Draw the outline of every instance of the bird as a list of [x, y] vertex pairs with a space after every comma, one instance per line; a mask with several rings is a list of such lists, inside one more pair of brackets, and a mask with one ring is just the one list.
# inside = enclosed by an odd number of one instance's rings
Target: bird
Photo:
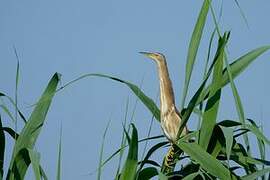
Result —
[[[180, 114], [175, 105], [175, 101], [173, 89], [171, 80], [170, 79], [169, 73], [165, 56], [161, 53], [155, 52], [154, 53], [150, 52], [140, 52], [140, 53], [153, 60], [154, 60], [157, 66], [159, 80], [160, 96], [160, 113], [161, 127], [164, 133], [164, 134], [167, 138], [172, 144], [175, 144], [178, 139], [177, 138], [178, 131], [181, 123], [181, 118]], [[185, 135], [189, 132], [188, 131], [187, 127], [185, 126], [180, 136], [180, 137]]]

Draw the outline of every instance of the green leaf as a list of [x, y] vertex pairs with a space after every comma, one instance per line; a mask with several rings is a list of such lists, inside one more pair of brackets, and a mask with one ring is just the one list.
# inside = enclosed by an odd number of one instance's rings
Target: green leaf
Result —
[[213, 130], [212, 135], [211, 133], [211, 138], [208, 145], [207, 150], [208, 154], [209, 153], [215, 158], [220, 154], [220, 150], [221, 151], [224, 146], [225, 148], [225, 140], [223, 134], [223, 133], [220, 127], [216, 125]]
[[[9, 168], [8, 178], [12, 180], [16, 177], [23, 179], [25, 174], [28, 167], [28, 164], [23, 162], [25, 161], [19, 154], [19, 152], [23, 149], [28, 149], [26, 148], [32, 149], [34, 146], [39, 134], [45, 120], [47, 112], [48, 112], [52, 99], [56, 91], [57, 85], [59, 81], [59, 75], [57, 72], [52, 78], [33, 111], [29, 119], [29, 120], [22, 130], [14, 146], [12, 157]], [[16, 172], [13, 171], [16, 166], [17, 170]]]
[[202, 168], [203, 168], [208, 172], [217, 177], [221, 179], [231, 179], [231, 175], [229, 171], [226, 167], [223, 166], [223, 164], [208, 153], [197, 144], [195, 143], [188, 143], [180, 141], [177, 145], [181, 149], [186, 153], [193, 159], [200, 164]]
[[201, 39], [203, 31], [207, 16], [209, 8], [209, 6], [211, 2], [211, 0], [204, 0], [204, 2], [201, 8], [200, 13], [197, 20], [196, 24], [193, 31], [189, 46], [188, 52], [186, 65], [185, 82], [183, 92], [181, 107], [181, 110], [184, 106], [185, 102], [191, 77], [197, 53]]
[[83, 79], [87, 77], [94, 77], [92, 76], [107, 78], [124, 84], [128, 86], [132, 91], [141, 101], [150, 111], [154, 116], [156, 120], [160, 121], [160, 111], [159, 109], [152, 99], [147, 96], [141, 91], [139, 87], [127, 81], [125, 81], [115, 77], [101, 74], [97, 74], [93, 73], [94, 74], [86, 74], [79, 77], [71, 81], [63, 86], [58, 90], [60, 90], [78, 81], [79, 80]]
[[[121, 147], [113, 153], [111, 153], [113, 154], [109, 156], [102, 164], [103, 167], [106, 163], [107, 163], [114, 157], [124, 149], [128, 146], [124, 146], [122, 147]], [[139, 143], [142, 142], [150, 140], [164, 138], [164, 135], [158, 135], [160, 136], [155, 136], [147, 138], [142, 139], [138, 141]], [[94, 172], [90, 173], [91, 174]]]
[[169, 180], [169, 179], [166, 175], [161, 172], [159, 172], [158, 179], [161, 180]]
[[190, 132], [184, 136], [180, 138], [181, 141], [185, 141], [188, 142], [193, 138], [197, 139], [198, 137], [199, 131], [192, 131], [194, 132]]
[[[246, 124], [245, 120], [246, 120], [242, 103], [238, 92], [234, 82], [230, 66], [226, 57], [225, 58], [225, 63], [226, 65], [229, 78], [231, 87], [233, 94], [237, 111], [240, 122], [243, 124], [243, 128], [245, 128], [245, 124]], [[250, 155], [250, 148], [249, 139], [247, 134], [243, 134], [243, 138], [247, 149], [247, 151]]]
[[[151, 160], [142, 161], [144, 162], [144, 164], [155, 166], [158, 167], [161, 167], [161, 165], [155, 161]], [[141, 162], [138, 162], [139, 165]]]
[[17, 122], [16, 121], [12, 114], [9, 110], [5, 105], [1, 104], [0, 106], [5, 113], [9, 116], [13, 123]]
[[270, 145], [270, 140], [268, 139], [267, 138], [260, 130], [259, 128], [253, 125], [247, 124], [246, 123], [245, 128], [246, 128], [250, 130], [255, 136], [256, 134], [256, 137], [264, 142], [269, 145]]
[[32, 164], [34, 175], [35, 173], [36, 180], [40, 180], [41, 179], [40, 170], [40, 154], [37, 152], [31, 149], [27, 149], [29, 154], [30, 160]]
[[[215, 94], [211, 96], [208, 100], [203, 115], [199, 139], [199, 145], [205, 149], [207, 149], [211, 136], [210, 136], [212, 133], [216, 123], [217, 114], [218, 114], [219, 103], [221, 95], [221, 89], [218, 88], [221, 86], [222, 76], [223, 63], [224, 55], [224, 48], [223, 48], [218, 55], [217, 62], [214, 67], [212, 84], [213, 88], [213, 89], [212, 93]], [[223, 43], [222, 39], [221, 41], [220, 39], [219, 43]], [[222, 47], [222, 44], [218, 45]], [[227, 38], [226, 36], [225, 34], [225, 38]]]
[[142, 169], [146, 161], [149, 160], [150, 157], [154, 152], [167, 144], [168, 144], [168, 141], [164, 141], [166, 142], [161, 142], [156, 144], [152, 147], [150, 148], [143, 160], [140, 165], [140, 168], [138, 169]]
[[[250, 124], [245, 124], [245, 126], [244, 130], [247, 130], [253, 133], [256, 137], [258, 139], [264, 142], [269, 145], [270, 145], [270, 140], [262, 133], [260, 129], [256, 124], [252, 123]], [[217, 124], [224, 127], [230, 127], [242, 125], [243, 127], [243, 123], [230, 120], [225, 120]], [[251, 123], [251, 120], [250, 119], [246, 119], [249, 120]]]
[[222, 127], [221, 128], [223, 132], [224, 138], [225, 136], [226, 146], [226, 152], [228, 163], [229, 163], [230, 156], [233, 143], [233, 130], [232, 128]]
[[136, 175], [137, 166], [138, 160], [138, 136], [136, 126], [135, 128], [134, 124], [131, 124], [133, 129], [131, 139], [131, 141], [129, 145], [129, 149], [127, 158], [121, 173], [120, 180], [131, 180], [135, 179]]
[[[265, 160], [266, 154], [265, 144], [263, 140], [260, 140], [258, 137], [257, 139], [257, 143], [259, 150], [261, 159], [264, 160]], [[266, 179], [265, 178], [264, 174], [261, 178], [262, 178], [262, 180]], [[260, 128], [260, 129], [263, 134], [263, 127]], [[262, 165], [262, 169], [266, 168], [264, 167], [266, 166]], [[258, 128], [259, 128], [256, 124], [254, 125]]]
[[2, 123], [1, 114], [0, 116], [0, 179], [4, 178], [3, 177], [4, 172], [3, 168], [4, 166], [4, 162], [5, 146], [5, 136], [4, 132], [2, 128]]
[[217, 50], [215, 57], [208, 71], [204, 80], [195, 94], [190, 101], [187, 108], [184, 112], [181, 123], [180, 128], [179, 128], [177, 137], [179, 137], [181, 135], [182, 131], [184, 128], [191, 114], [198, 103], [199, 98], [205, 86], [208, 79], [209, 78], [213, 68], [215, 64], [219, 58], [219, 57], [222, 53], [221, 52], [223, 51], [226, 44], [228, 40], [229, 35], [228, 35], [225, 33], [223, 38], [220, 38], [220, 42], [218, 47]]
[[20, 173], [24, 170], [25, 172], [27, 168], [30, 165], [31, 161], [29, 155], [28, 149], [26, 148], [22, 148], [16, 155], [14, 159], [12, 159], [14, 164], [11, 168], [10, 167], [8, 171], [7, 178], [5, 178], [9, 180], [18, 179], [24, 179], [24, 174]]
[[261, 176], [265, 175], [266, 173], [270, 172], [270, 168], [264, 168], [266, 169], [259, 170], [251, 174], [249, 174], [245, 176], [241, 177], [241, 180], [252, 180], [256, 179]]
[[[243, 72], [254, 60], [265, 52], [270, 49], [270, 46], [263, 46], [258, 48], [257, 48], [249, 52], [237, 59], [232, 63], [230, 65], [231, 72], [233, 80], [235, 78]], [[212, 87], [210, 84], [203, 92], [199, 99], [198, 104], [203, 101], [206, 97], [210, 98], [209, 95], [210, 91], [212, 91]], [[228, 84], [230, 82], [227, 69], [226, 67], [223, 71], [222, 83], [222, 87], [221, 88]]]
[[[254, 164], [250, 163], [247, 161], [247, 157], [249, 157], [246, 151], [242, 145], [238, 143], [235, 143], [232, 149], [230, 159], [234, 161], [240, 165], [243, 166], [247, 174], [248, 173], [257, 171], [256, 168], [256, 166]], [[225, 155], [226, 151], [227, 150], [222, 150]]]
[[[263, 46], [259, 48], [257, 48], [255, 49], [242, 56], [236, 60], [232, 63], [230, 65], [230, 69], [233, 79], [243, 72], [254, 60], [265, 52], [270, 49], [270, 46]], [[226, 67], [223, 71], [223, 76], [222, 85], [224, 86], [230, 82], [230, 80], [228, 72], [228, 67]]]
[[225, 127], [231, 127], [243, 125], [239, 122], [230, 120], [224, 120], [218, 123], [218, 125]]
[[[26, 123], [26, 119], [23, 114], [16, 105], [16, 104], [13, 99], [9, 96], [8, 96], [5, 94], [0, 92], [0, 97], [3, 96], [1, 97], [6, 97], [10, 102], [17, 110], [22, 120]], [[14, 117], [12, 115], [11, 119], [12, 117], [12, 121], [13, 119], [15, 123]], [[7, 107], [4, 108], [9, 109]], [[4, 103], [3, 106], [5, 106]]]
[[129, 134], [128, 133], [128, 129], [127, 131], [124, 125], [123, 124], [123, 128], [126, 139], [127, 140], [129, 145], [130, 145], [131, 140]]
[[194, 180], [200, 173], [199, 172], [195, 172], [195, 173], [190, 174], [182, 179], [183, 180]]
[[245, 23], [247, 27], [249, 27], [247, 18], [246, 17], [243, 10], [242, 9], [238, 1], [239, 0], [234, 0], [239, 10], [242, 17], [243, 18]]
[[19, 136], [19, 134], [15, 132], [12, 128], [7, 127], [3, 127], [0, 129], [6, 132], [15, 140], [17, 140]]
[[[120, 175], [120, 170], [122, 162], [122, 160], [124, 153], [124, 147], [126, 143], [125, 133], [123, 129], [121, 140], [120, 149], [121, 149], [119, 155], [119, 159], [117, 168], [115, 178], [113, 179], [118, 179], [118, 178]], [[129, 98], [128, 96], [125, 108], [125, 114], [124, 118], [123, 127], [126, 127], [127, 121], [128, 112], [129, 104]], [[137, 100], [136, 101], [137, 103]]]
[[62, 125], [61, 123], [60, 134], [58, 149], [58, 154], [57, 167], [57, 171], [56, 180], [61, 180], [61, 169], [62, 153]]
[[44, 180], [48, 180], [48, 178], [45, 172], [41, 166], [40, 167], [40, 172], [41, 176], [43, 179]]
[[139, 172], [138, 177], [137, 179], [140, 180], [148, 180], [152, 178], [153, 177], [158, 175], [158, 170], [156, 168], [152, 167], [148, 167], [143, 169]]
[[19, 74], [20, 66], [19, 59], [16, 48], [15, 47], [14, 45], [14, 52], [16, 56], [17, 61], [16, 74], [15, 90], [15, 131], [17, 131], [18, 117], [18, 110], [17, 112], [18, 106], [18, 88], [19, 84], [20, 72]]
[[102, 167], [103, 156], [104, 150], [105, 136], [106, 138], [107, 131], [109, 127], [111, 120], [108, 121], [110, 122], [108, 122], [104, 132], [103, 134], [101, 147], [99, 160], [98, 171], [97, 179], [99, 180], [101, 179]]

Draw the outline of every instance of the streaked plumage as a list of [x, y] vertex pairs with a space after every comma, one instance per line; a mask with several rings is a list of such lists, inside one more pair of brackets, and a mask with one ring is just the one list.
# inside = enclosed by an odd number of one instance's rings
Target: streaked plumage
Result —
[[[161, 122], [161, 126], [165, 135], [170, 141], [174, 143], [177, 139], [177, 135], [179, 128], [181, 120], [180, 114], [179, 113], [175, 105], [174, 93], [173, 91], [172, 84], [170, 79], [168, 70], [165, 56], [160, 53], [158, 53], [140, 52], [156, 62], [158, 70], [160, 89], [160, 104]], [[187, 128], [185, 127], [181, 135], [183, 135], [187, 133]]]

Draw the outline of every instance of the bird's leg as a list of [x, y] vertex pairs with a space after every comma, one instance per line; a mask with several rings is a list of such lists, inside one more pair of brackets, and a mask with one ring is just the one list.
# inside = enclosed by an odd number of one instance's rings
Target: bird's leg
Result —
[[176, 145], [172, 143], [171, 144], [170, 148], [165, 157], [163, 163], [161, 170], [161, 171], [163, 174], [167, 174], [173, 172], [178, 158], [181, 154], [182, 152], [180, 148]]

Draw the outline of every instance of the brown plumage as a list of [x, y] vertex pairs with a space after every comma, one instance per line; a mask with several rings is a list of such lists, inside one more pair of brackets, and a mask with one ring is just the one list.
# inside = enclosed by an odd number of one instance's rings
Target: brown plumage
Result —
[[[165, 56], [160, 53], [156, 53], [140, 52], [156, 62], [158, 70], [160, 91], [160, 104], [161, 122], [161, 126], [166, 137], [173, 143], [177, 140], [177, 134], [180, 126], [181, 120], [180, 114], [179, 113], [175, 105], [174, 93], [173, 91], [172, 84], [170, 79], [168, 70]], [[187, 134], [187, 128], [185, 127], [181, 135], [181, 136]]]

